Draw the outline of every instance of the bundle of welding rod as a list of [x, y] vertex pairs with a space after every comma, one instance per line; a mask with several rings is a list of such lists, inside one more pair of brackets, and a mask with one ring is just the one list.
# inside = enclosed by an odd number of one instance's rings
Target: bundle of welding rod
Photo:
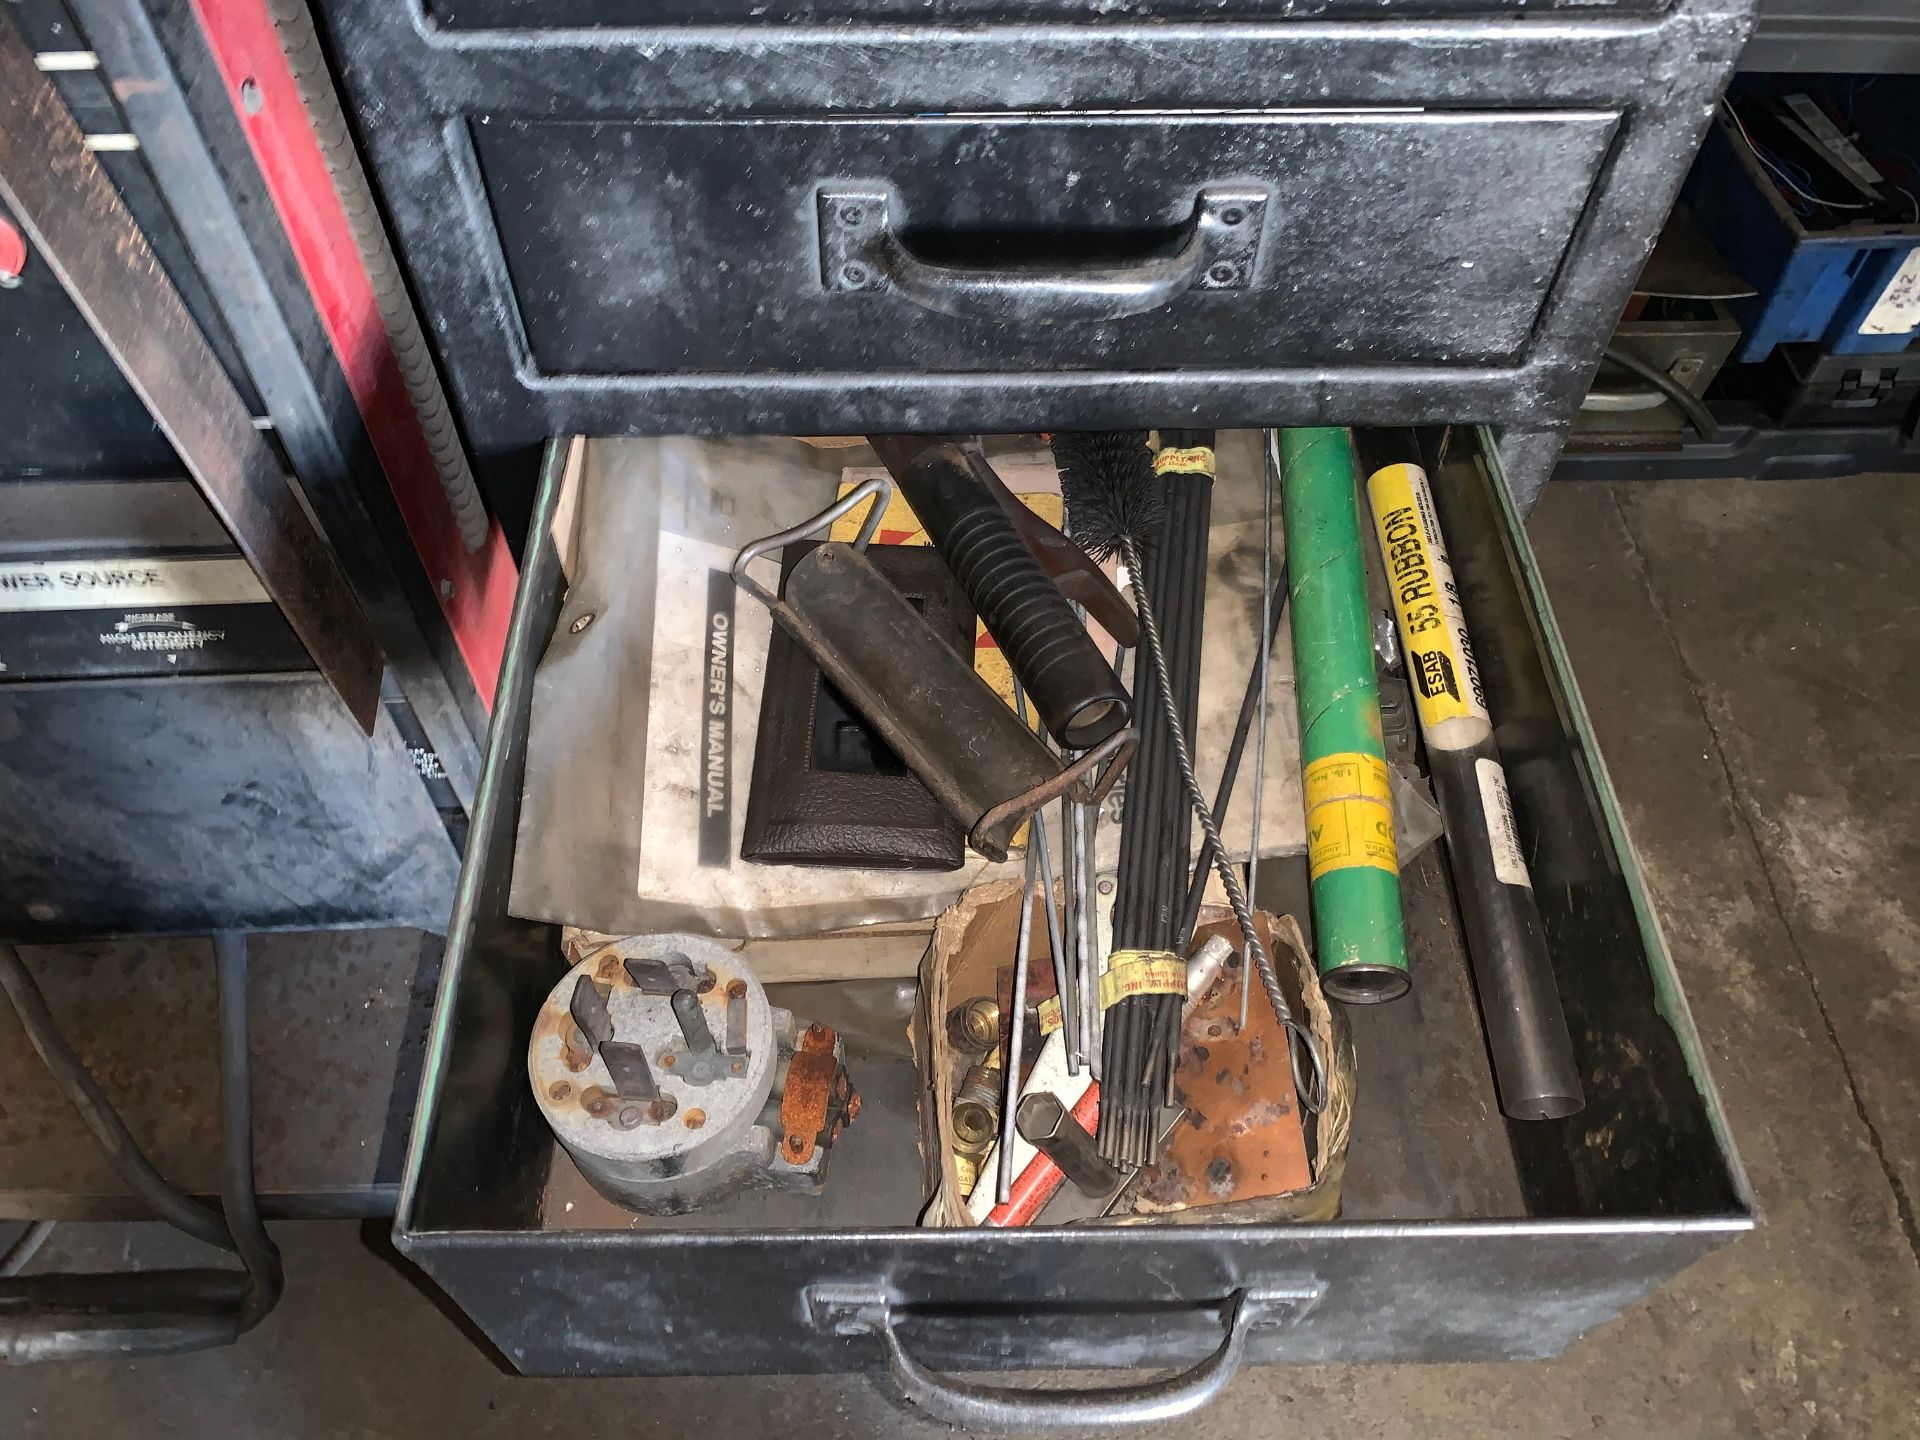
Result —
[[[1140, 741], [1127, 775], [1113, 914], [1112, 951], [1184, 953], [1183, 914], [1190, 869], [1192, 816], [1155, 669], [1142, 654], [1135, 663], [1135, 713]], [[1192, 457], [1183, 465], [1161, 466], [1151, 482], [1165, 491], [1165, 524], [1141, 558], [1143, 574], [1132, 579], [1144, 589], [1158, 627], [1171, 686], [1186, 734], [1194, 734], [1198, 698], [1211, 500], [1211, 432], [1163, 433], [1163, 455]], [[1124, 1169], [1148, 1165], [1157, 1157], [1160, 1111], [1171, 1102], [1185, 992], [1122, 995], [1104, 1008], [1097, 1143], [1103, 1159]]]

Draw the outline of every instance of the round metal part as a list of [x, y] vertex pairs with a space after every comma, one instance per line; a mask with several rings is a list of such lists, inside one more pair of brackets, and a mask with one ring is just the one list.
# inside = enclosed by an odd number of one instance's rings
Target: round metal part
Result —
[[955, 1152], [977, 1156], [984, 1153], [993, 1142], [998, 1132], [1004, 1070], [996, 1050], [967, 1071], [956, 1095], [952, 1113]]
[[947, 1035], [957, 1050], [970, 1053], [985, 1051], [998, 1045], [1000, 1038], [1000, 1007], [995, 999], [983, 996], [970, 999], [952, 1008], [946, 1018]]
[[550, 993], [533, 1027], [528, 1053], [529, 1082], [542, 1114], [587, 1179], [608, 1198], [641, 1211], [682, 1211], [771, 1159], [774, 1136], [760, 1121], [774, 1084], [778, 1061], [777, 1028], [792, 1026], [790, 1017], [771, 1008], [763, 988], [738, 956], [710, 940], [692, 935], [635, 936], [600, 949], [570, 969]]

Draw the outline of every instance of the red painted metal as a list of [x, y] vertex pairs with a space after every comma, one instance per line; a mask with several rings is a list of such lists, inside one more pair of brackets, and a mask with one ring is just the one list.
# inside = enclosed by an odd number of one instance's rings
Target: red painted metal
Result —
[[18, 279], [24, 271], [27, 259], [27, 248], [24, 238], [18, 228], [9, 220], [0, 215], [0, 284]]
[[[1036, 1153], [1013, 1181], [1007, 1205], [995, 1205], [982, 1224], [996, 1228], [1016, 1228], [1032, 1224], [1064, 1181], [1064, 1174], [1047, 1155]], [[1089, 1085], [1068, 1113], [1091, 1133], [1097, 1129], [1099, 1086], [1096, 1082]], [[993, 1183], [993, 1176], [984, 1169], [977, 1183], [987, 1185]]]
[[378, 311], [372, 288], [264, 0], [193, 0], [193, 8], [234, 105], [412, 540], [482, 703], [491, 710], [518, 578], [515, 564], [496, 520], [479, 552], [465, 550]]

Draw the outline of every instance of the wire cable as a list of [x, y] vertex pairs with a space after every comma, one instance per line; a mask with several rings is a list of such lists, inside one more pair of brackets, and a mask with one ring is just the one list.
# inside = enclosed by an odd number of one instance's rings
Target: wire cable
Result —
[[1871, 204], [1828, 200], [1801, 186], [1788, 172], [1784, 162], [1776, 158], [1769, 158], [1770, 153], [1755, 141], [1731, 102], [1723, 98], [1718, 104], [1733, 122], [1755, 159], [1769, 170], [1782, 184], [1807, 201], [1832, 210], [1853, 211], [1865, 211], [1873, 208]]
[[237, 1248], [220, 1215], [182, 1192], [163, 1176], [145, 1154], [60, 1031], [38, 985], [15, 946], [0, 941], [0, 990], [4, 990], [19, 1016], [22, 1027], [38, 1055], [103, 1152], [116, 1174], [158, 1217], [202, 1242], [233, 1252]]
[[1603, 352], [1604, 360], [1630, 372], [1655, 388], [1678, 408], [1692, 424], [1703, 440], [1711, 442], [1718, 439], [1719, 427], [1710, 410], [1700, 398], [1656, 366], [1629, 351], [1609, 345]]
[[240, 1310], [239, 1333], [245, 1333], [259, 1323], [276, 1305], [285, 1286], [281, 1258], [260, 1217], [254, 1181], [251, 1076], [248, 1018], [246, 936], [238, 933], [218, 933], [214, 938], [218, 993], [221, 1072], [221, 1104], [224, 1151], [222, 1204], [232, 1242], [249, 1274], [250, 1284]]
[[29, 1224], [25, 1230], [0, 1257], [0, 1278], [14, 1277], [20, 1274], [45, 1244], [53, 1232], [55, 1221], [39, 1220]]

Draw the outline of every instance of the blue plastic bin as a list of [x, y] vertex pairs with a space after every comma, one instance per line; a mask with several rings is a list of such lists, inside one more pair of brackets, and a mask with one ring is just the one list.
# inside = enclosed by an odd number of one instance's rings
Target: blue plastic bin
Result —
[[1723, 115], [1717, 118], [1687, 183], [1685, 197], [1695, 218], [1729, 266], [1760, 293], [1731, 305], [1745, 332], [1736, 358], [1743, 363], [1763, 360], [1781, 343], [1807, 341], [1836, 354], [1894, 353], [1906, 349], [1920, 323], [1894, 334], [1862, 334], [1860, 328], [1908, 258], [1920, 245], [1920, 224], [1860, 224], [1819, 231], [1808, 231]]

